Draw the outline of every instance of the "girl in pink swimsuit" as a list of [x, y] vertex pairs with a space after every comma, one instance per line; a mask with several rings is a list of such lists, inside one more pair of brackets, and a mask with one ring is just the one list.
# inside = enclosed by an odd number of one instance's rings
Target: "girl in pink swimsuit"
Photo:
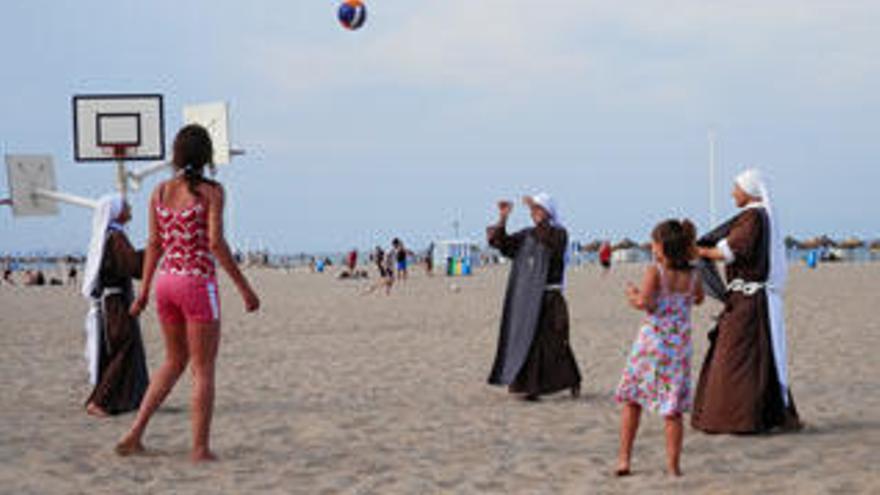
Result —
[[154, 274], [158, 266], [155, 295], [158, 314], [166, 345], [165, 361], [150, 384], [133, 425], [116, 447], [117, 454], [128, 455], [143, 452], [142, 437], [152, 415], [168, 394], [188, 364], [192, 365], [194, 381], [192, 397], [193, 431], [192, 460], [197, 461], [214, 460], [209, 444], [210, 425], [213, 411], [215, 362], [220, 340], [220, 304], [215, 273], [215, 260], [223, 267], [240, 292], [248, 312], [258, 309], [260, 301], [236, 264], [224, 238], [222, 225], [224, 193], [221, 184], [203, 177], [204, 167], [213, 167], [213, 148], [208, 131], [197, 125], [188, 125], [180, 130], [175, 139], [173, 163], [177, 173], [174, 178], [159, 185], [153, 192], [150, 203], [150, 237], [146, 252], [140, 296], [131, 306], [131, 314], [138, 315], [147, 305]]

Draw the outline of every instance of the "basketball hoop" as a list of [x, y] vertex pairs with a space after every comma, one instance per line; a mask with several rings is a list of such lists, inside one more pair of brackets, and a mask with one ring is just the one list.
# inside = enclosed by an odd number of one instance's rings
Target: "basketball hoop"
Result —
[[115, 144], [109, 147], [112, 149], [112, 155], [115, 159], [120, 160], [124, 160], [128, 154], [128, 150], [129, 146], [127, 145]]

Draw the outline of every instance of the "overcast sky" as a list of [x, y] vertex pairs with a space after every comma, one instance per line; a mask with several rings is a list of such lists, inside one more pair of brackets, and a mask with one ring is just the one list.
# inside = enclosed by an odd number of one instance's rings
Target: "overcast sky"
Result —
[[[687, 216], [708, 227], [708, 128], [718, 132], [719, 209], [722, 216], [734, 213], [728, 195], [732, 178], [745, 165], [759, 165], [771, 178], [786, 232], [798, 235], [829, 234], [880, 237], [876, 188], [880, 182], [880, 30], [880, 3], [873, 1], [705, 1], [469, 0], [371, 1], [367, 26], [353, 34], [337, 25], [334, 1], [4, 0], [0, 19], [0, 153], [52, 153], [61, 190], [94, 197], [113, 188], [112, 165], [73, 163], [71, 98], [75, 93], [152, 92], [164, 94], [168, 144], [180, 125], [182, 105], [224, 99], [230, 103], [233, 140], [249, 153], [219, 172], [230, 196], [231, 235], [238, 244], [290, 252], [368, 247], [399, 234], [415, 248], [453, 234], [452, 221], [460, 218], [462, 234], [481, 240], [483, 226], [494, 217], [494, 199], [547, 190], [558, 198], [573, 238], [646, 237], [653, 224], [667, 216]], [[89, 213], [65, 205], [59, 218], [14, 219], [8, 208], [0, 212], [0, 252], [86, 249]], [[134, 195], [135, 215], [130, 237], [144, 242], [147, 192]], [[514, 222], [524, 224], [528, 218], [520, 208]], [[7, 190], [5, 173], [0, 180], [0, 195]]]

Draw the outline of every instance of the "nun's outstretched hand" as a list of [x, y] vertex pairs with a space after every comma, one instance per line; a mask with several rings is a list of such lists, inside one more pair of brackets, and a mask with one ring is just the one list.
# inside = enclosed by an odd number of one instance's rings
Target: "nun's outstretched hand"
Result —
[[513, 207], [513, 203], [508, 200], [500, 200], [497, 204], [500, 216], [505, 219], [511, 214]]

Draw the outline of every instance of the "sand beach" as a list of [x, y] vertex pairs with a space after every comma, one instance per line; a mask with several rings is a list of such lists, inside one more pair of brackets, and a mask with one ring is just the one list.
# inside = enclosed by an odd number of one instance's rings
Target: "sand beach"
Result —
[[[880, 263], [823, 265], [816, 271], [794, 266], [786, 302], [792, 389], [807, 429], [799, 434], [756, 436], [709, 436], [686, 428], [681, 480], [665, 476], [662, 419], [646, 414], [636, 446], [632, 478], [612, 478], [617, 446], [619, 409], [611, 397], [641, 316], [627, 307], [622, 293], [627, 281], [638, 281], [642, 265], [619, 265], [604, 279], [594, 264], [570, 270], [567, 294], [571, 314], [573, 346], [584, 376], [583, 396], [575, 401], [564, 393], [533, 404], [519, 401], [484, 383], [494, 354], [506, 267], [483, 268], [469, 278], [427, 277], [418, 272], [388, 297], [380, 293], [361, 295], [362, 282], [336, 280], [332, 275], [257, 269], [247, 272], [264, 301], [261, 311], [247, 316], [229, 283], [222, 284], [224, 324], [218, 371], [213, 443], [221, 462], [199, 467], [189, 464], [189, 375], [179, 384], [151, 424], [145, 439], [154, 456], [122, 459], [113, 454], [113, 444], [134, 419], [129, 415], [99, 420], [86, 415], [82, 407], [89, 390], [82, 351], [85, 302], [71, 287], [0, 287], [0, 494], [88, 493], [288, 493], [323, 494], [510, 493], [514, 494], [601, 493], [877, 493], [880, 487], [880, 359], [880, 320], [872, 316], [880, 293]], [[695, 312], [695, 377], [707, 345], [705, 334], [719, 305], [710, 301]], [[158, 366], [164, 350], [152, 305], [142, 321], [150, 368]]]

